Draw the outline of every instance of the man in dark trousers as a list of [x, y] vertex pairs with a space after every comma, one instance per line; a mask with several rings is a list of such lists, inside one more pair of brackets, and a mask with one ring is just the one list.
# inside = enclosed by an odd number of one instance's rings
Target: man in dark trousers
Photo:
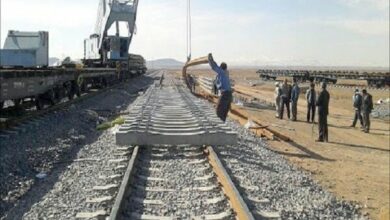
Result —
[[216, 84], [217, 80], [218, 79], [214, 79], [213, 84], [213, 93], [214, 95], [218, 95], [218, 89]]
[[232, 91], [230, 82], [229, 75], [227, 68], [227, 64], [223, 62], [219, 67], [216, 62], [215, 62], [211, 53], [208, 56], [209, 64], [213, 70], [217, 73], [216, 81], [217, 89], [220, 90], [221, 94], [218, 101], [216, 112], [217, 112], [217, 116], [224, 122], [225, 122], [229, 111], [231, 106], [231, 103], [233, 99], [232, 95]]
[[294, 82], [293, 85], [291, 92], [291, 103], [292, 117], [292, 121], [296, 121], [297, 120], [297, 116], [298, 110], [297, 112], [298, 101], [300, 93], [300, 89], [298, 85], [298, 83], [296, 79], [294, 79], [293, 82]]
[[321, 91], [319, 95], [316, 104], [317, 108], [318, 106], [319, 126], [319, 138], [315, 141], [320, 142], [328, 142], [328, 128], [327, 119], [329, 112], [329, 107], [330, 95], [326, 89], [327, 85], [324, 81], [321, 85], [322, 90]]
[[373, 102], [372, 97], [369, 93], [368, 94], [366, 89], [365, 89], [362, 91], [363, 95], [363, 102], [362, 106], [363, 120], [363, 129], [365, 133], [369, 133], [370, 127], [370, 115], [373, 109]]
[[195, 92], [195, 80], [193, 76], [192, 75], [188, 75], [188, 79], [187, 77], [188, 81], [188, 84], [190, 88], [191, 93], [192, 92]]
[[355, 110], [355, 113], [352, 125], [349, 127], [355, 127], [357, 122], [357, 120], [359, 120], [362, 128], [364, 127], [363, 124], [363, 119], [361, 114], [361, 110], [362, 106], [363, 98], [359, 91], [359, 89], [356, 89], [354, 94], [353, 97], [353, 106]]
[[283, 84], [281, 88], [282, 91], [280, 109], [280, 119], [283, 119], [284, 109], [284, 107], [286, 107], [287, 113], [288, 118], [290, 119], [290, 106], [291, 90], [291, 85], [288, 84], [288, 80], [286, 79], [285, 79]]
[[306, 93], [307, 107], [307, 120], [308, 124], [311, 120], [311, 123], [315, 123], [314, 122], [316, 107], [316, 97], [315, 84], [313, 83], [311, 83], [309, 88]]

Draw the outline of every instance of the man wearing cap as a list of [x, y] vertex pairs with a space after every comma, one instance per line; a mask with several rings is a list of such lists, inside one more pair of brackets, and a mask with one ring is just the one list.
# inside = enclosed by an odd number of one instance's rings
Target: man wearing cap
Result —
[[363, 119], [361, 113], [362, 103], [363, 99], [361, 94], [360, 93], [358, 88], [357, 90], [356, 88], [355, 93], [353, 96], [353, 106], [355, 110], [355, 113], [352, 125], [349, 127], [355, 127], [358, 119], [360, 122], [362, 128], [363, 126]]
[[365, 133], [369, 133], [370, 127], [370, 116], [371, 112], [373, 109], [373, 102], [372, 97], [369, 93], [368, 94], [366, 89], [365, 89], [362, 91], [363, 95], [362, 107], [363, 119], [363, 129]]
[[280, 112], [280, 106], [282, 91], [280, 87], [278, 82], [276, 82], [275, 85], [275, 91], [274, 96], [275, 100], [276, 112], [275, 118], [276, 116], [278, 119]]
[[216, 112], [217, 112], [217, 116], [224, 122], [225, 122], [229, 111], [231, 106], [231, 103], [233, 99], [231, 86], [230, 82], [229, 75], [227, 68], [227, 64], [223, 62], [219, 67], [216, 62], [215, 62], [211, 53], [208, 55], [208, 59], [210, 67], [217, 73], [216, 82], [217, 87], [221, 92], [221, 94], [218, 101]]
[[319, 138], [315, 141], [320, 142], [328, 142], [328, 130], [327, 117], [329, 113], [329, 107], [330, 95], [328, 91], [326, 89], [327, 85], [324, 81], [323, 83], [322, 81], [321, 86], [322, 89], [319, 95], [316, 104], [317, 108], [318, 106], [319, 127]]

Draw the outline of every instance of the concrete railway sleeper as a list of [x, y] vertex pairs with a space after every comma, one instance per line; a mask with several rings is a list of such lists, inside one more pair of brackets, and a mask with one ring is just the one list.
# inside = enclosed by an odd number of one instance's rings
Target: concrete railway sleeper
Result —
[[142, 219], [146, 220], [161, 219], [255, 219], [230, 178], [212, 147], [172, 146], [168, 147], [132, 147], [132, 154], [126, 170], [121, 172], [123, 179], [121, 185], [107, 183], [107, 186], [94, 187], [104, 190], [100, 197], [91, 200], [98, 201], [108, 197], [112, 198], [112, 185], [117, 192], [115, 201], [111, 201], [112, 207], [110, 213], [105, 210], [96, 210], [92, 212], [79, 213], [75, 218], [82, 219], [95, 218], [124, 219]]
[[[128, 155], [127, 165], [123, 159], [119, 167], [124, 168], [117, 174], [123, 178], [121, 185], [114, 181], [108, 181], [106, 186], [96, 187], [105, 191], [96, 200], [115, 195], [116, 199], [110, 203], [113, 207], [102, 210], [88, 210], [77, 215], [78, 219], [90, 218], [129, 219], [246, 219], [255, 219], [213, 149], [208, 143], [219, 143], [225, 145], [236, 140], [236, 134], [220, 122], [210, 108], [205, 106], [204, 102], [196, 98], [183, 88], [183, 84], [174, 80], [169, 74], [159, 85], [152, 86], [144, 94], [135, 101], [129, 111], [129, 115], [124, 124], [117, 134], [117, 144], [133, 150], [129, 159], [129, 152], [120, 155]], [[219, 134], [220, 139], [228, 139], [217, 141], [214, 134]], [[188, 143], [182, 143], [184, 139]]]

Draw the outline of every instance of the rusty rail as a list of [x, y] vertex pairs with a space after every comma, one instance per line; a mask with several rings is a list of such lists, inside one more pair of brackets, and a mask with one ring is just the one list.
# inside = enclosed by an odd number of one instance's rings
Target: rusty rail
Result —
[[224, 192], [229, 201], [231, 206], [237, 217], [237, 219], [244, 220], [250, 220], [254, 219], [253, 215], [244, 201], [239, 192], [232, 181], [212, 147], [207, 147], [206, 151], [209, 162], [212, 167], [214, 172], [217, 176], [218, 181], [222, 186]]

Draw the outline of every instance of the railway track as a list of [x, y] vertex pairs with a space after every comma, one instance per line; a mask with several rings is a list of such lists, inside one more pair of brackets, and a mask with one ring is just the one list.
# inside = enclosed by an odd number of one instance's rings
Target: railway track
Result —
[[119, 192], [127, 192], [118, 197], [111, 213], [111, 219], [234, 219], [239, 216], [243, 219], [253, 219], [252, 215], [222, 165], [215, 153], [212, 147], [162, 147], [140, 148], [136, 147], [133, 152], [132, 161], [134, 161], [129, 168], [127, 173], [131, 173], [128, 178], [126, 177]]
[[[27, 129], [24, 127], [30, 127], [31, 123], [33, 125], [38, 123], [44, 119], [46, 115], [50, 115], [52, 113], [66, 108], [72, 105], [88, 99], [92, 98], [109, 90], [119, 88], [126, 82], [121, 83], [111, 87], [101, 88], [103, 89], [91, 91], [83, 94], [79, 97], [71, 100], [64, 98], [61, 102], [56, 105], [47, 107], [47, 108], [40, 110], [29, 110], [18, 116], [10, 116], [1, 118], [0, 123], [0, 136], [6, 137], [8, 134], [12, 134]], [[159, 71], [154, 71], [146, 74], [147, 77], [156, 77], [159, 73]], [[131, 79], [135, 83], [143, 76], [140, 76], [135, 78]], [[139, 90], [143, 90], [146, 88], [139, 88]]]
[[[93, 189], [100, 190], [96, 198], [91, 198], [90, 201], [102, 201], [106, 198], [116, 196], [110, 202], [106, 201], [109, 208], [97, 210], [87, 210], [77, 215], [78, 219], [98, 218], [123, 219], [254, 219], [253, 215], [220, 161], [213, 147], [206, 144], [207, 140], [211, 143], [218, 144], [213, 135], [218, 134], [221, 145], [228, 144], [232, 139], [232, 133], [227, 130], [225, 125], [209, 113], [209, 109], [203, 109], [202, 103], [194, 97], [189, 97], [189, 91], [182, 89], [183, 85], [171, 78], [165, 80], [162, 84], [151, 88], [134, 103], [126, 122], [117, 134], [117, 143], [125, 146], [118, 147], [117, 172], [114, 176], [121, 177], [120, 181], [108, 177], [106, 186], [94, 186]], [[149, 141], [138, 139], [136, 134], [144, 135]], [[187, 144], [179, 142], [184, 139]], [[159, 145], [157, 140], [161, 140]]]

